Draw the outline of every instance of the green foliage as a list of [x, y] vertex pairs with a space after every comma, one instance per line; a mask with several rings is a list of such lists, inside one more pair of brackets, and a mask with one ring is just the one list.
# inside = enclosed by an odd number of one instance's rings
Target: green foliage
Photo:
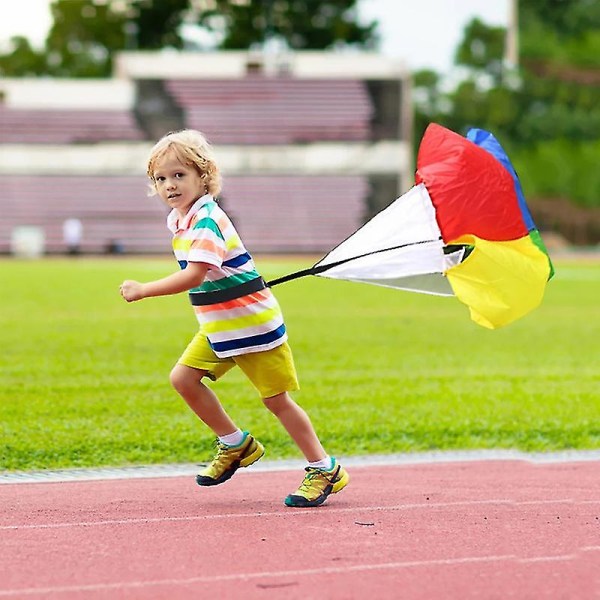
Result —
[[247, 49], [263, 43], [273, 37], [283, 40], [293, 49], [323, 49], [346, 45], [361, 47], [372, 47], [377, 43], [376, 24], [359, 25], [355, 0], [329, 1], [314, 0], [234, 2], [230, 0], [219, 0], [200, 4], [191, 0], [55, 0], [51, 6], [53, 21], [44, 49], [39, 52], [32, 49], [27, 41], [21, 38], [14, 38], [12, 51], [0, 58], [0, 75], [13, 77], [45, 75], [59, 77], [108, 77], [112, 75], [113, 59], [116, 52], [126, 50], [156, 50], [164, 48], [182, 49], [186, 46], [180, 30], [184, 22], [196, 22], [200, 27], [220, 33], [222, 40], [219, 47], [225, 49]]
[[583, 67], [600, 66], [600, 4], [595, 0], [519, 0], [520, 20], [522, 24], [520, 34], [521, 56], [526, 59], [538, 59], [566, 65]]
[[443, 117], [446, 124], [450, 129], [465, 133], [469, 127], [477, 127], [490, 130], [499, 134], [511, 129], [515, 121], [519, 116], [519, 109], [517, 100], [511, 91], [502, 87], [498, 87], [483, 91], [474, 80], [465, 80], [458, 85], [451, 97], [451, 111]]
[[[555, 259], [556, 277], [550, 282], [543, 305], [530, 315], [502, 330], [488, 331], [470, 322], [467, 309], [455, 299], [435, 297], [313, 277], [282, 284], [275, 289], [285, 313], [302, 386], [294, 397], [308, 411], [327, 448], [338, 456], [440, 449], [501, 448], [542, 451], [600, 447], [600, 378], [595, 361], [600, 333], [600, 268], [597, 263], [569, 263]], [[0, 470], [204, 461], [211, 456], [212, 436], [168, 385], [168, 372], [197, 326], [185, 295], [126, 304], [117, 292], [124, 277], [155, 278], [173, 271], [173, 259], [118, 259], [46, 259], [38, 261], [3, 260], [0, 323], [3, 334], [0, 375]], [[297, 449], [242, 375], [235, 370], [213, 386], [234, 418], [264, 441], [270, 458], [300, 458]], [[267, 279], [310, 265], [311, 260], [292, 262], [266, 260], [258, 262]]]
[[456, 52], [455, 62], [459, 65], [463, 65], [485, 71], [494, 77], [496, 81], [500, 81], [503, 73], [503, 62], [505, 39], [505, 29], [501, 27], [491, 27], [486, 25], [476, 17], [467, 26], [463, 34], [463, 39]]
[[132, 40], [129, 46], [136, 49], [153, 50], [159, 50], [165, 47], [179, 49], [184, 48], [184, 43], [179, 32], [180, 27], [184, 21], [190, 6], [190, 0], [162, 0], [158, 2], [138, 2], [134, 14], [134, 18], [129, 24]]
[[599, 205], [597, 196], [588, 194], [590, 190], [600, 190], [600, 171], [597, 167], [600, 154], [600, 141], [578, 143], [568, 139], [558, 139], [530, 145], [515, 147], [511, 152], [511, 159], [518, 172], [524, 190], [529, 197], [546, 198], [571, 198], [581, 205], [592, 207]]
[[110, 75], [112, 62], [111, 51], [125, 47], [125, 16], [113, 12], [108, 4], [97, 4], [89, 0], [59, 0], [51, 6], [54, 20], [48, 37], [45, 50], [48, 60], [49, 74], [53, 76], [66, 77], [76, 74], [80, 77], [101, 77]]
[[18, 36], [12, 39], [13, 49], [5, 55], [0, 55], [0, 74], [6, 77], [33, 77], [43, 75], [47, 73], [47, 64], [45, 56], [34, 49], [26, 38]]
[[373, 46], [377, 39], [375, 34], [376, 24], [360, 25], [357, 20], [356, 0], [338, 0], [334, 1], [312, 0], [297, 0], [289, 2], [279, 2], [271, 0], [259, 0], [251, 2], [232, 2], [228, 0], [215, 0], [213, 9], [203, 11], [199, 17], [199, 24], [210, 30], [222, 30], [224, 22], [225, 35], [220, 45], [222, 49], [246, 49], [263, 43], [270, 38], [285, 40], [289, 47], [298, 50], [319, 50], [331, 48], [337, 45]]
[[415, 118], [415, 144], [419, 142], [428, 122], [437, 122], [461, 133], [474, 126], [491, 131], [510, 153], [511, 159], [516, 154], [520, 163], [520, 174], [531, 196], [562, 198], [590, 207], [600, 206], [599, 184], [594, 165], [600, 161], [600, 72], [600, 4], [589, 0], [519, 0], [521, 67], [518, 72], [502, 71], [502, 30], [474, 20], [467, 26], [463, 40], [457, 51], [457, 63], [469, 67], [468, 75], [450, 92], [441, 92], [441, 83], [429, 74], [418, 74], [415, 78], [415, 96], [417, 100]]
[[44, 55], [47, 59], [47, 75], [66, 77], [109, 77], [112, 73], [112, 63], [115, 52], [128, 49], [154, 50], [166, 47], [183, 48], [183, 42], [178, 32], [189, 5], [188, 0], [164, 0], [160, 2], [137, 1], [100, 3], [93, 0], [58, 0], [52, 5], [53, 23], [47, 39]]
[[531, 28], [526, 31], [520, 40], [521, 54], [526, 63], [530, 64], [535, 61], [547, 61], [560, 66], [575, 66], [583, 68], [591, 68], [600, 66], [600, 30], [592, 30], [581, 33], [577, 38], [565, 39], [559, 32], [545, 30], [542, 22], [534, 22]]

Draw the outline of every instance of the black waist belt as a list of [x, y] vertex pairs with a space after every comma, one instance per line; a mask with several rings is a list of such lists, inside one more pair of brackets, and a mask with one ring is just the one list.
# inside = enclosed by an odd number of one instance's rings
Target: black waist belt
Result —
[[197, 306], [202, 306], [220, 303], [228, 301], [245, 296], [252, 293], [265, 289], [267, 285], [262, 277], [258, 277], [247, 282], [226, 289], [209, 292], [190, 292], [189, 296], [192, 305]]

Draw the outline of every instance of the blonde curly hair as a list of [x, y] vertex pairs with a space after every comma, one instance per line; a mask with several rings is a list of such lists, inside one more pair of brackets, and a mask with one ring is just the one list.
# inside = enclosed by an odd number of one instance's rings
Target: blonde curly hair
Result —
[[154, 176], [155, 168], [158, 161], [168, 153], [172, 151], [182, 164], [194, 167], [204, 180], [207, 193], [214, 197], [218, 196], [221, 190], [221, 175], [214, 158], [211, 146], [203, 134], [197, 130], [186, 129], [168, 133], [159, 140], [150, 151], [147, 166], [147, 174], [151, 181], [150, 186], [150, 195], [157, 195], [156, 182]]

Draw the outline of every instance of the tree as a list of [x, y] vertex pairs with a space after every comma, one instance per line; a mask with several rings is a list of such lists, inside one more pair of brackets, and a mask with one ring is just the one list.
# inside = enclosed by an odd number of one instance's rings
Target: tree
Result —
[[592, 0], [520, 0], [520, 68], [517, 87], [510, 87], [504, 79], [502, 63], [504, 34], [501, 28], [489, 27], [475, 19], [465, 28], [464, 37], [456, 53], [456, 63], [468, 67], [468, 75], [453, 91], [445, 95], [447, 109], [444, 118], [454, 122], [463, 122], [465, 127], [474, 121], [507, 137], [516, 144], [527, 144], [563, 138], [574, 140], [595, 140], [600, 138], [600, 18], [600, 4]]
[[47, 73], [47, 63], [44, 55], [32, 48], [28, 40], [20, 35], [11, 39], [13, 47], [12, 51], [7, 54], [0, 57], [0, 74], [6, 77], [34, 77], [43, 75]]
[[125, 27], [125, 15], [112, 11], [109, 4], [97, 5], [91, 0], [60, 0], [51, 6], [53, 21], [46, 43], [45, 53], [49, 75], [61, 77], [101, 77], [109, 75], [111, 71], [111, 50], [125, 47], [126, 36]]
[[596, 68], [600, 65], [600, 4], [595, 0], [519, 0], [519, 6], [521, 26], [520, 35], [521, 55], [527, 65], [531, 66], [536, 62], [551, 64], [556, 67], [561, 65], [579, 69]]
[[163, 0], [156, 2], [145, 0], [129, 0], [125, 2], [110, 1], [101, 3], [96, 0], [57, 0], [51, 5], [53, 23], [47, 39], [44, 54], [47, 59], [47, 74], [52, 76], [73, 77], [109, 77], [112, 72], [112, 63], [115, 52], [128, 49], [152, 50], [167, 47], [182, 48], [184, 43], [178, 31], [189, 8], [189, 0]]
[[22, 38], [13, 39], [13, 50], [0, 58], [0, 75], [16, 77], [43, 75], [66, 77], [107, 77], [111, 75], [113, 57], [116, 52], [124, 50], [155, 50], [165, 48], [183, 49], [186, 44], [181, 32], [183, 23], [194, 24], [211, 32], [219, 32], [221, 37], [218, 47], [225, 49], [246, 49], [261, 45], [275, 37], [295, 49], [323, 49], [346, 45], [372, 48], [377, 43], [376, 22], [362, 26], [357, 21], [356, 0], [208, 0], [83, 0], [55, 0], [51, 6], [53, 22], [43, 51], [37, 52]]
[[262, 44], [273, 38], [285, 41], [290, 48], [298, 50], [320, 50], [342, 45], [355, 45], [361, 47], [374, 47], [378, 40], [376, 33], [376, 21], [366, 25], [358, 25], [356, 8], [357, 0], [261, 0], [234, 2], [227, 0], [214, 0], [212, 9], [204, 11], [199, 15], [198, 24], [212, 31], [224, 30], [224, 36], [219, 48], [228, 49], [243, 49]]
[[520, 0], [520, 67], [517, 73], [502, 70], [503, 36], [501, 30], [473, 20], [467, 27], [456, 55], [456, 63], [467, 68], [466, 74], [451, 90], [445, 90], [443, 79], [422, 73], [415, 76], [415, 138], [419, 141], [429, 121], [435, 121], [461, 133], [474, 126], [492, 131], [509, 152], [529, 195], [535, 198], [564, 198], [589, 206], [600, 206], [600, 172], [592, 166], [600, 161], [600, 22], [600, 3], [590, 0]]
[[455, 63], [469, 67], [475, 70], [485, 72], [493, 78], [493, 82], [496, 86], [501, 83], [504, 69], [503, 64], [506, 32], [504, 27], [490, 27], [475, 17], [467, 26], [464, 32], [464, 37], [455, 54]]
[[435, 121], [455, 131], [464, 132], [470, 127], [474, 126], [502, 133], [511, 128], [516, 116], [516, 98], [510, 89], [504, 86], [505, 69], [503, 63], [504, 53], [505, 29], [500, 27], [490, 27], [475, 17], [465, 28], [462, 40], [455, 53], [455, 64], [465, 68], [466, 73], [451, 91], [443, 91], [444, 82], [442, 77], [429, 71], [422, 71], [415, 74], [414, 83], [416, 101], [415, 122], [415, 143], [420, 140], [429, 122]]
[[523, 72], [523, 83], [520, 93], [523, 103], [520, 134], [521, 141], [550, 140], [565, 138], [575, 141], [596, 140], [600, 138], [600, 4], [591, 0], [521, 0], [521, 49]]

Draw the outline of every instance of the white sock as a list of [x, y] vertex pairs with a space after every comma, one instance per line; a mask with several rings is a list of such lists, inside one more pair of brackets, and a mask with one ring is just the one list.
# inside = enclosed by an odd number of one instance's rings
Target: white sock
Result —
[[326, 457], [318, 461], [307, 463], [310, 467], [322, 469], [329, 470], [333, 469], [334, 464], [334, 460], [328, 454]]
[[223, 436], [218, 436], [219, 441], [224, 444], [228, 446], [237, 446], [241, 444], [245, 440], [246, 434], [239, 429], [236, 430], [236, 431], [230, 434]]

